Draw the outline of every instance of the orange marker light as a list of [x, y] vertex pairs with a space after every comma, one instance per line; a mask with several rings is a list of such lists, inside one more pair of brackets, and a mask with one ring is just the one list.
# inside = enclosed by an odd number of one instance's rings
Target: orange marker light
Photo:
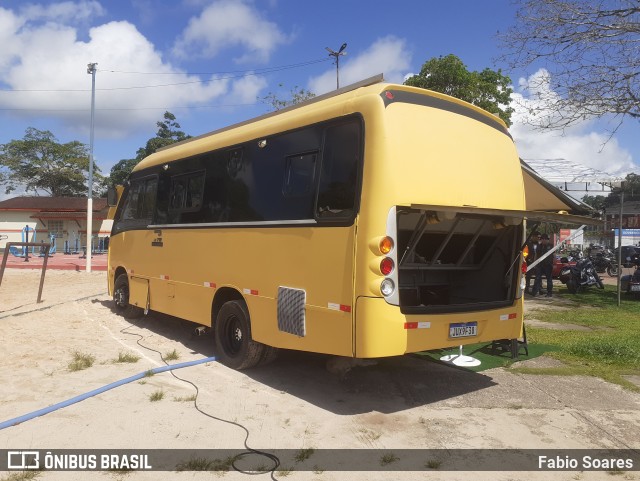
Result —
[[382, 238], [379, 244], [379, 248], [381, 253], [383, 254], [387, 254], [393, 249], [394, 245], [393, 239], [389, 237], [385, 237], [383, 238]]

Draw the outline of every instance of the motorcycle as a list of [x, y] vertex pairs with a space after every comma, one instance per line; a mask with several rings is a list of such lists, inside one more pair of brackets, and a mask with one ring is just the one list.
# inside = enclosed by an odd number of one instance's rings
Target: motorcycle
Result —
[[604, 285], [597, 272], [590, 258], [587, 257], [579, 260], [574, 266], [568, 266], [562, 269], [559, 278], [562, 283], [566, 285], [569, 292], [575, 294], [591, 286], [596, 285], [599, 289], [604, 289]]
[[621, 292], [624, 292], [628, 294], [633, 294], [637, 297], [640, 297], [640, 259], [635, 259], [635, 268], [634, 273], [630, 275], [626, 275], [621, 278]]
[[613, 258], [613, 254], [609, 251], [605, 251], [596, 253], [592, 258], [592, 262], [595, 269], [597, 273], [603, 273], [606, 271], [610, 277], [616, 277], [618, 274], [618, 268], [617, 264]]

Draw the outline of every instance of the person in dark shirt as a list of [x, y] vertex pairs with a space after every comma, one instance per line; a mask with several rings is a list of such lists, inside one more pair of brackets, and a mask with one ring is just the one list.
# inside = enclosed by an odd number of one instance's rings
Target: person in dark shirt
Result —
[[[553, 282], [552, 277], [553, 263], [554, 255], [550, 254], [545, 258], [535, 267], [536, 275], [532, 292], [533, 297], [541, 294], [543, 277], [547, 279], [546, 286], [546, 297], [552, 297]], [[540, 237], [540, 242], [537, 249], [537, 258], [541, 257], [548, 252], [553, 249], [553, 247], [547, 234], [542, 234]]]
[[[526, 244], [528, 254], [526, 258], [526, 261], [528, 265], [532, 264], [537, 258], [537, 251], [539, 244], [539, 232], [535, 231], [531, 234], [530, 241]], [[535, 269], [527, 269], [525, 276], [526, 282], [526, 293], [529, 294], [531, 293], [531, 279], [535, 273]]]

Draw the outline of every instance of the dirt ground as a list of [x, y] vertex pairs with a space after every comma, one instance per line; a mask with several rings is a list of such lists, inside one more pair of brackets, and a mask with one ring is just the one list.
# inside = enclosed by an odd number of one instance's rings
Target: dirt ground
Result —
[[[612, 479], [607, 472], [509, 472], [466, 473], [446, 470], [449, 450], [472, 448], [588, 448], [640, 449], [640, 395], [595, 378], [522, 375], [502, 368], [475, 373], [409, 356], [381, 359], [376, 365], [356, 367], [340, 378], [326, 370], [327, 356], [286, 351], [274, 364], [239, 373], [213, 362], [182, 369], [175, 373], [198, 386], [197, 405], [212, 418], [199, 413], [187, 399], [195, 393], [193, 386], [164, 373], [113, 389], [68, 407], [0, 431], [0, 449], [217, 448], [242, 449], [248, 432], [248, 445], [255, 448], [379, 449], [400, 450], [406, 448], [440, 449], [443, 457], [440, 469], [423, 472], [342, 472], [318, 469], [308, 471], [279, 469], [272, 478], [325, 480], [358, 479], [392, 479], [589, 480]], [[36, 304], [39, 271], [8, 269], [0, 289], [0, 422], [34, 411], [133, 375], [163, 365], [159, 354], [177, 350], [179, 363], [214, 355], [212, 336], [193, 336], [194, 325], [156, 313], [131, 323], [112, 312], [104, 272], [47, 271], [42, 304]], [[51, 480], [121, 479], [125, 480], [247, 478], [243, 473], [170, 472], [129, 472], [123, 474], [108, 472], [42, 472], [36, 479]], [[75, 351], [95, 356], [95, 363], [88, 369], [72, 372], [68, 367]], [[113, 363], [121, 351], [141, 357], [137, 363]], [[617, 479], [640, 479], [640, 471], [623, 472]], [[543, 366], [554, 364], [550, 359], [540, 358], [522, 362]], [[155, 403], [149, 398], [160, 389], [165, 396]]]

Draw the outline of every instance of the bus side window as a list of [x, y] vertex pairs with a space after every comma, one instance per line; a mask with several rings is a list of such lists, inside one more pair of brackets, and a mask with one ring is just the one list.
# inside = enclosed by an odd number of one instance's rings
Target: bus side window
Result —
[[358, 120], [327, 127], [325, 135], [316, 213], [318, 217], [349, 217], [353, 215], [356, 203], [357, 175], [359, 163], [361, 156], [361, 125]]
[[285, 172], [283, 186], [283, 194], [287, 197], [298, 197], [308, 195], [311, 191], [314, 183], [316, 160], [317, 155], [315, 152], [306, 154], [290, 156], [286, 158]]
[[121, 213], [116, 221], [116, 230], [124, 230], [128, 228], [145, 227], [152, 222], [155, 206], [157, 186], [158, 181], [156, 177], [132, 180], [124, 199], [124, 205]]
[[204, 193], [205, 171], [200, 169], [200, 171], [177, 175], [171, 177], [171, 186], [169, 190], [169, 199], [168, 224], [185, 224], [203, 222], [202, 203], [202, 198]]

